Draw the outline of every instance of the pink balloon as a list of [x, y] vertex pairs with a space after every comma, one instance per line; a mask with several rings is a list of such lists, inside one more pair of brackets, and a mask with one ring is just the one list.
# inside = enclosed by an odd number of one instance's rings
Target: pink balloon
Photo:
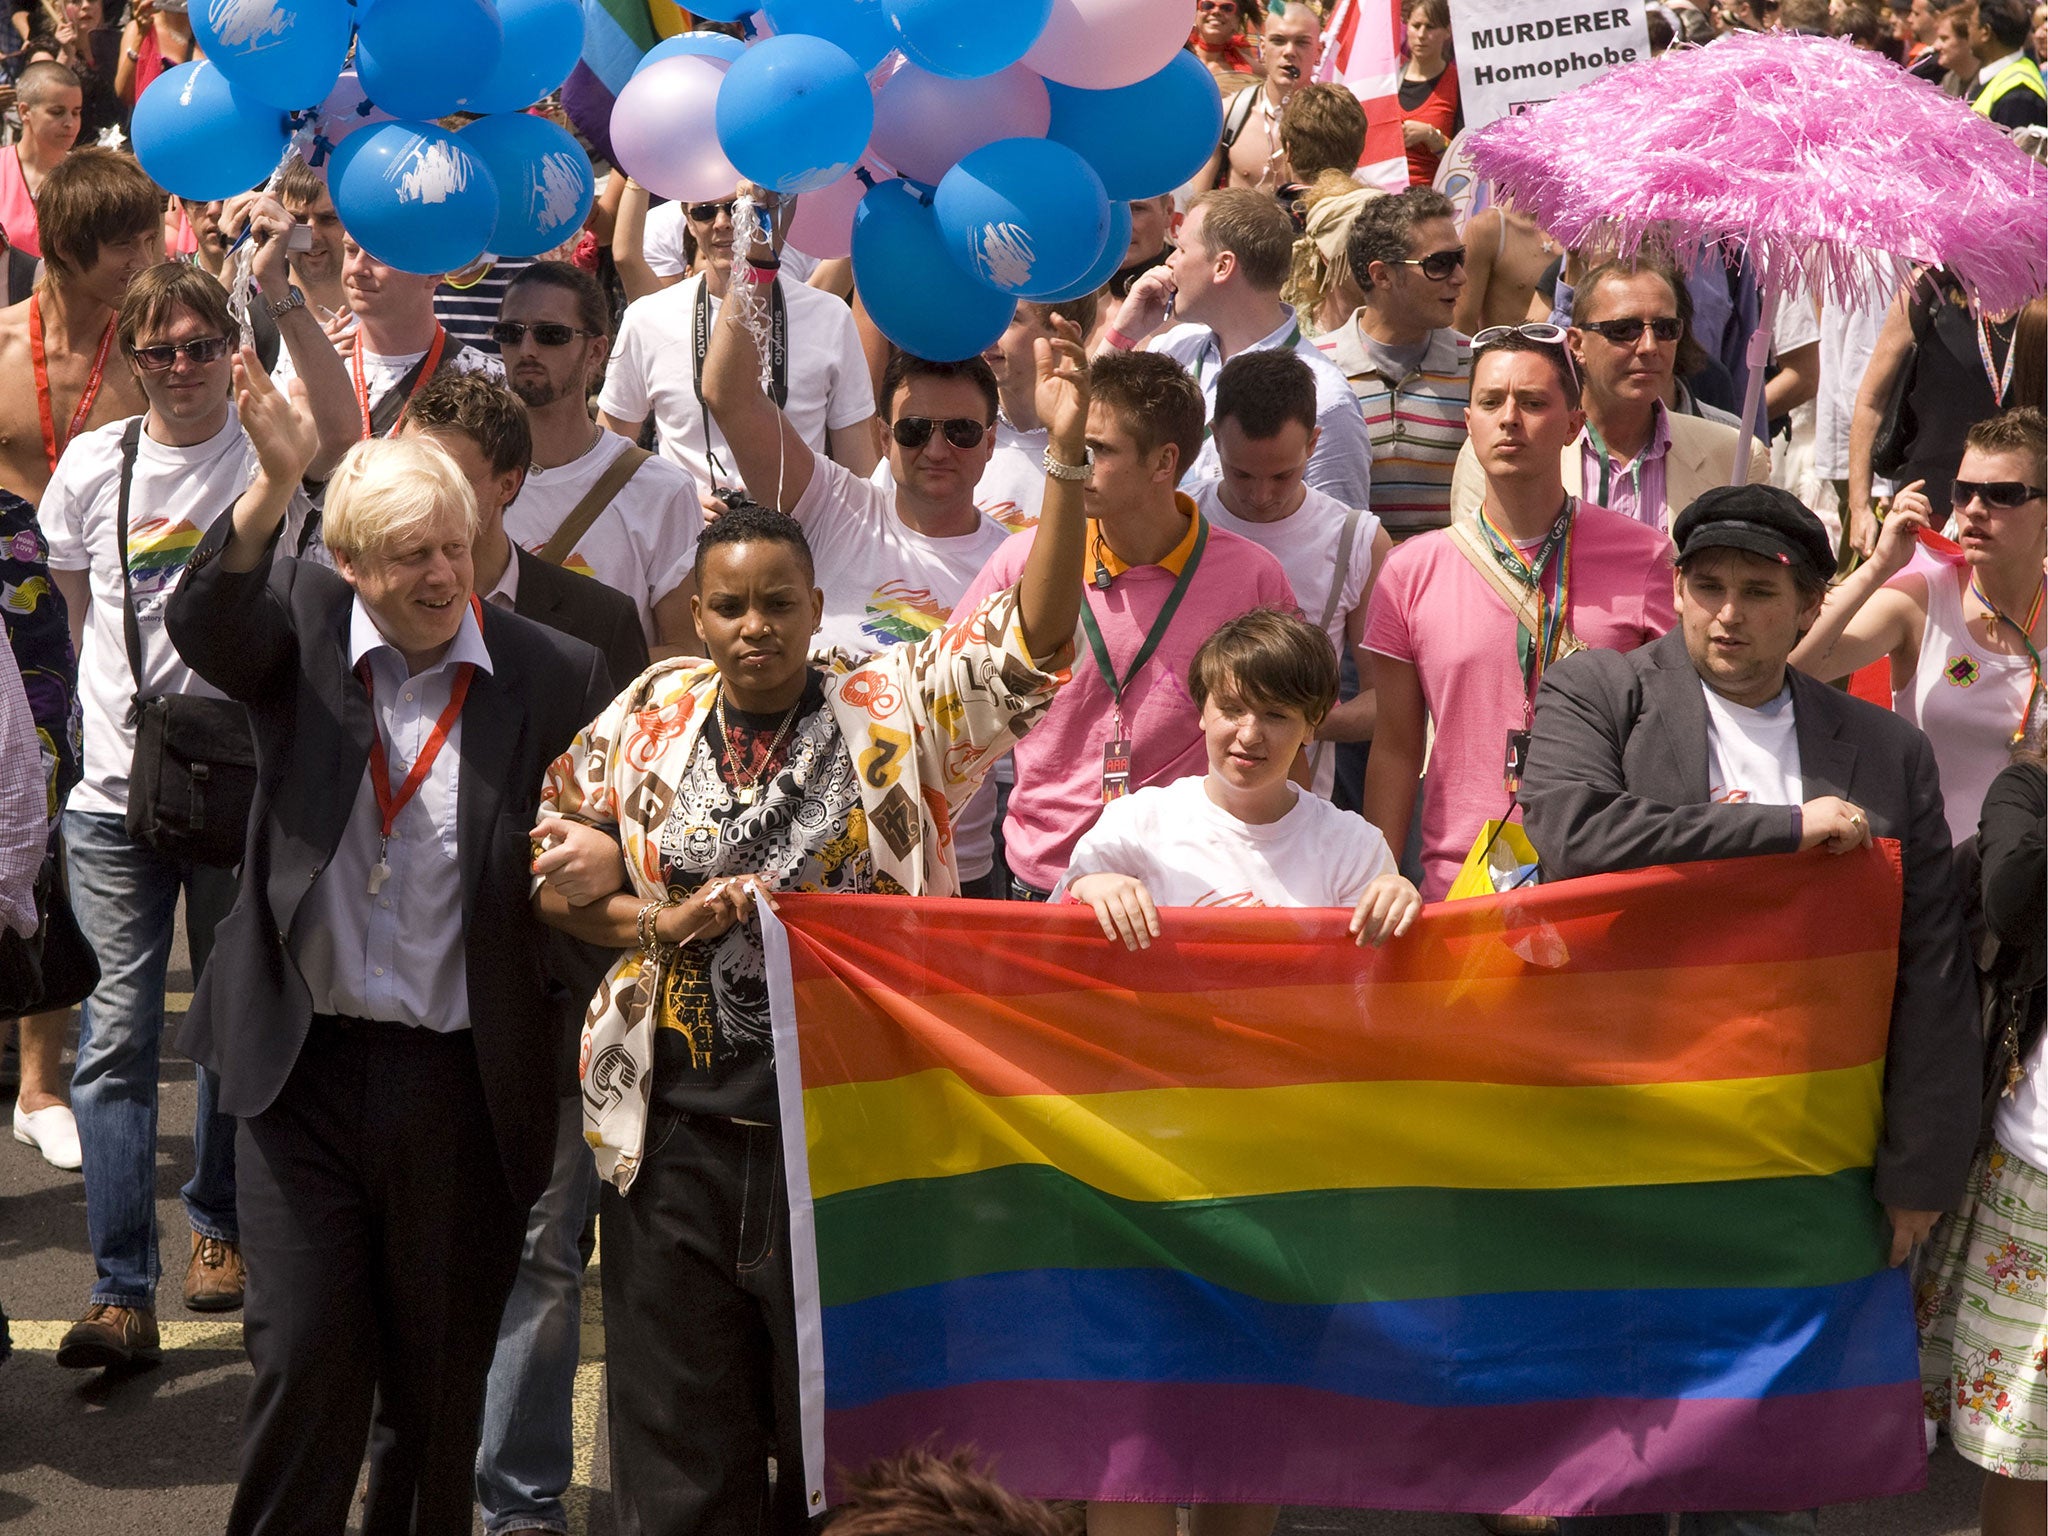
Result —
[[870, 142], [872, 152], [903, 175], [933, 186], [965, 155], [999, 139], [1044, 137], [1050, 122], [1050, 100], [1041, 76], [1020, 63], [983, 78], [960, 80], [938, 76], [905, 61], [877, 91], [875, 125]]
[[609, 132], [616, 161], [636, 181], [658, 195], [681, 201], [703, 201], [731, 195], [741, 178], [721, 149], [715, 123], [717, 94], [729, 63], [706, 55], [679, 55], [652, 63], [633, 76], [614, 103]]
[[347, 69], [342, 72], [327, 97], [318, 108], [315, 151], [319, 163], [312, 167], [324, 182], [328, 158], [336, 147], [351, 135], [365, 127], [396, 120], [369, 102], [361, 86], [355, 69]]
[[[804, 254], [823, 260], [849, 256], [856, 210], [869, 185], [852, 171], [822, 189], [798, 195], [787, 234], [787, 245]], [[887, 177], [869, 168], [870, 180], [880, 181]]]
[[1021, 62], [1049, 79], [1078, 88], [1101, 90], [1119, 88], [1145, 80], [1165, 67], [1184, 44], [1195, 19], [1194, 0], [1054, 0], [1051, 16], [1043, 32]]

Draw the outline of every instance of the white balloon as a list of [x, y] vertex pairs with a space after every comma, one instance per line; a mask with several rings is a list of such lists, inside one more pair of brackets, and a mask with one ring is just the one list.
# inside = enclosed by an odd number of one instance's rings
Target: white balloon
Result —
[[1045, 136], [1050, 122], [1050, 100], [1041, 76], [1019, 63], [989, 76], [965, 80], [943, 78], [904, 60], [877, 91], [875, 123], [870, 150], [899, 173], [932, 186], [963, 156], [1000, 138]]
[[1195, 19], [1194, 0], [1054, 0], [1050, 20], [1022, 62], [1046, 78], [1077, 88], [1104, 90], [1135, 84], [1162, 70], [1185, 44]]
[[742, 179], [721, 148], [715, 124], [718, 89], [729, 65], [725, 60], [699, 55], [684, 55], [658, 60], [633, 76], [614, 102], [609, 131], [618, 164], [651, 193], [681, 201], [710, 200], [730, 195]]

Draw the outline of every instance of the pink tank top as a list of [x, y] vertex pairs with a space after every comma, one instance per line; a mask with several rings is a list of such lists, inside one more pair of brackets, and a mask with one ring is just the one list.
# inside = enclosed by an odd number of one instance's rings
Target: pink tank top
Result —
[[35, 203], [26, 184], [16, 147], [9, 146], [0, 150], [0, 228], [4, 228], [11, 246], [33, 257], [41, 258]]
[[1983, 799], [1993, 778], [2009, 763], [2010, 740], [2027, 705], [2032, 676], [2028, 657], [1987, 650], [1967, 631], [1961, 597], [1969, 578], [1969, 567], [1955, 564], [1926, 571], [1927, 615], [1920, 654], [1908, 689], [1894, 694], [1894, 710], [1926, 733], [1934, 750], [1952, 842], [1976, 834]]

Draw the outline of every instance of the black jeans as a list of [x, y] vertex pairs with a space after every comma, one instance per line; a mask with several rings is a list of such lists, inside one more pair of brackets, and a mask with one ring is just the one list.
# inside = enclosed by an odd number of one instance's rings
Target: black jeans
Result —
[[[656, 1111], [650, 1116], [642, 1162], [629, 1194], [604, 1185], [600, 1226], [612, 1477], [620, 1536], [793, 1536], [806, 1527], [788, 1213], [778, 1127]], [[767, 1467], [771, 1455], [779, 1469], [771, 1490]]]
[[390, 1437], [374, 1456], [362, 1529], [369, 1536], [468, 1536], [473, 1521], [474, 1465], [488, 1367], [524, 1240], [525, 1214], [507, 1188], [470, 1034], [316, 1018], [284, 1089], [268, 1111], [240, 1122], [238, 1199], [242, 1247], [249, 1265], [244, 1338], [255, 1376], [248, 1401], [239, 1482], [228, 1525], [230, 1536], [345, 1529], [375, 1404]]

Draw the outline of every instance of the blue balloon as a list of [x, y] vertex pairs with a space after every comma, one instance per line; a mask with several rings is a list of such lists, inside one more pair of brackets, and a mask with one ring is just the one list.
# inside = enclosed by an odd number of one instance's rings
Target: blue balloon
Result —
[[845, 50], [862, 71], [872, 70], [897, 45], [882, 0], [762, 0], [762, 10], [778, 35], [807, 34], [823, 38]]
[[1083, 90], [1046, 80], [1052, 111], [1047, 137], [1075, 149], [1096, 169], [1110, 198], [1128, 200], [1152, 197], [1179, 188], [1202, 169], [1220, 138], [1223, 110], [1215, 78], [1192, 52], [1183, 50], [1163, 69], [1139, 83], [1112, 90]]
[[236, 196], [266, 181], [284, 155], [291, 131], [283, 112], [242, 95], [210, 60], [197, 60], [167, 70], [146, 88], [132, 115], [130, 134], [140, 165], [159, 186], [187, 200], [206, 201]]
[[426, 274], [457, 270], [488, 249], [499, 214], [499, 193], [486, 163], [455, 135], [429, 123], [390, 122], [362, 129], [339, 146], [329, 164], [329, 188], [337, 212], [350, 236], [375, 259], [404, 271]]
[[985, 145], [962, 158], [942, 179], [934, 200], [934, 212], [954, 259], [990, 286], [1014, 296], [1065, 289], [1086, 275], [1102, 252], [1109, 226], [1108, 198], [1095, 171], [1071, 148], [1042, 139], [1010, 138]]
[[681, 55], [705, 56], [731, 63], [739, 59], [746, 50], [746, 45], [739, 40], [723, 33], [697, 31], [680, 34], [660, 41], [645, 53], [635, 67], [635, 74], [660, 60]]
[[1019, 296], [1036, 302], [1049, 304], [1062, 303], [1081, 298], [1102, 288], [1121, 267], [1131, 239], [1132, 223], [1130, 202], [1116, 201], [1110, 204], [1109, 228], [1101, 253], [1092, 267], [1082, 278], [1062, 289], [1046, 292], [1026, 292]]
[[1021, 60], [1034, 44], [1051, 16], [1054, 0], [882, 0], [905, 56], [931, 73], [955, 79], [973, 79], [993, 74]]
[[584, 40], [584, 17], [580, 0], [496, 0], [504, 40], [496, 64], [487, 78], [470, 96], [466, 110], [478, 113], [515, 112], [529, 107], [561, 85], [579, 60]]
[[594, 177], [587, 155], [570, 134], [546, 118], [518, 112], [484, 116], [465, 126], [457, 136], [487, 167], [499, 193], [499, 212], [489, 248], [500, 256], [532, 257], [560, 246], [580, 229], [594, 199]]
[[464, 108], [495, 70], [504, 46], [503, 28], [489, 0], [404, 0], [395, 4], [374, 5], [358, 25], [356, 67], [363, 90], [376, 106], [401, 119], [433, 119]]
[[1014, 312], [1014, 301], [977, 281], [951, 258], [932, 211], [901, 180], [878, 183], [861, 199], [852, 236], [851, 253], [856, 286], [871, 318], [890, 340], [913, 355], [934, 361], [956, 361], [979, 354], [1001, 336]]
[[752, 45], [728, 71], [717, 95], [716, 116], [717, 135], [728, 159], [749, 181], [787, 195], [822, 189], [850, 171], [865, 150], [873, 127], [873, 99], [864, 73], [841, 47], [804, 33], [772, 36]]
[[245, 98], [289, 111], [318, 105], [334, 86], [346, 56], [354, 18], [347, 0], [207, 0], [190, 10], [191, 27], [204, 53]]

